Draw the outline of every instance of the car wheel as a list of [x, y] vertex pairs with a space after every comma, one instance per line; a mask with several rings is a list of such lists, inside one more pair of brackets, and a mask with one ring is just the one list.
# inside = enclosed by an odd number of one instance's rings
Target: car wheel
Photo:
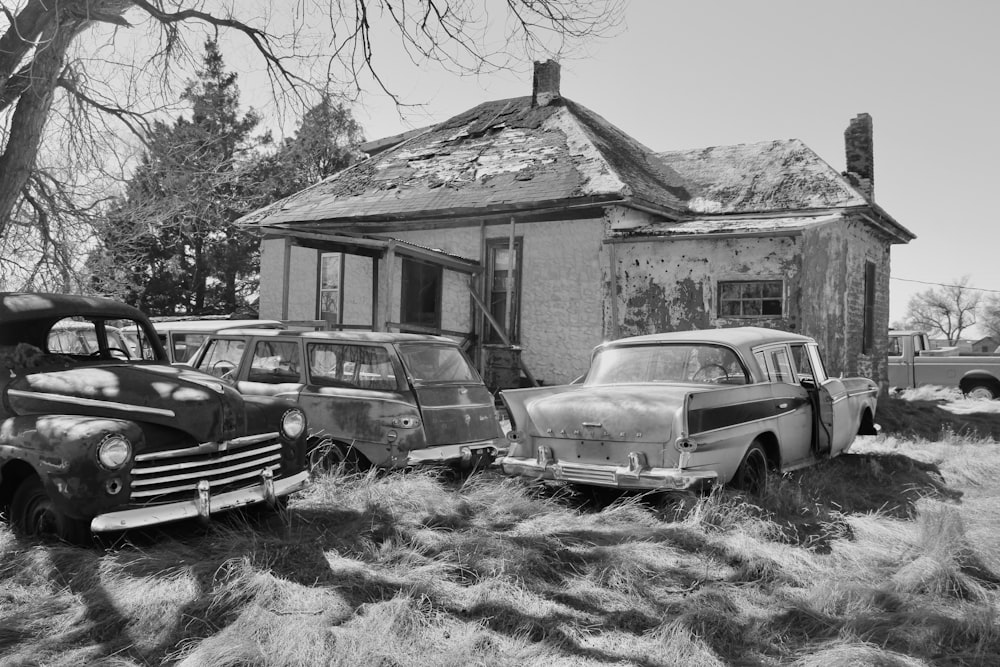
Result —
[[744, 456], [731, 482], [734, 487], [753, 497], [761, 497], [766, 493], [768, 484], [768, 463], [764, 448], [755, 440]]
[[313, 438], [309, 442], [308, 462], [310, 470], [314, 475], [341, 472], [348, 474], [353, 474], [365, 471], [369, 466], [367, 460], [352, 447], [347, 447], [329, 438]]
[[88, 522], [70, 517], [59, 511], [46, 492], [40, 478], [36, 475], [31, 475], [20, 484], [13, 495], [10, 506], [11, 524], [14, 530], [22, 535], [41, 537], [53, 537], [72, 544], [85, 544], [90, 541], [91, 535]]
[[993, 400], [997, 398], [997, 395], [993, 388], [985, 384], [974, 384], [965, 392], [967, 397], [971, 399], [982, 400]]

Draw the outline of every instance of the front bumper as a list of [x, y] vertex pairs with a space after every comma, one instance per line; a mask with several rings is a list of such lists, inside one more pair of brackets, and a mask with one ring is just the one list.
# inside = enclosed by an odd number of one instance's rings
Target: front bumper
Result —
[[289, 477], [274, 480], [268, 475], [263, 475], [260, 484], [251, 487], [228, 492], [213, 496], [206, 482], [200, 486], [196, 497], [190, 500], [159, 505], [154, 505], [106, 513], [97, 516], [91, 522], [91, 531], [95, 533], [130, 529], [162, 524], [196, 517], [207, 518], [214, 513], [264, 502], [274, 502], [276, 498], [288, 495], [305, 487], [309, 478], [309, 471], [303, 471]]
[[407, 453], [406, 465], [412, 466], [447, 463], [468, 462], [477, 456], [486, 456], [493, 459], [506, 453], [506, 448], [500, 446], [498, 440], [487, 440], [477, 442], [426, 448], [411, 450]]
[[534, 478], [628, 489], [655, 490], [694, 490], [713, 485], [717, 482], [718, 476], [717, 471], [668, 468], [646, 468], [635, 471], [626, 466], [552, 462], [542, 466], [533, 458], [514, 457], [508, 456], [500, 459], [498, 463], [505, 474], [516, 475]]

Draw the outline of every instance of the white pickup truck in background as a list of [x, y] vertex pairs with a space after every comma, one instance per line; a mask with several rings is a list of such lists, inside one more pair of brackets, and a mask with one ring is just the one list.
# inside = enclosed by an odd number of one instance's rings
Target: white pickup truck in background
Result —
[[959, 356], [954, 350], [931, 350], [926, 333], [915, 331], [890, 331], [888, 355], [889, 386], [898, 389], [905, 389], [928, 385], [956, 387], [970, 398], [1000, 399], [1000, 356]]

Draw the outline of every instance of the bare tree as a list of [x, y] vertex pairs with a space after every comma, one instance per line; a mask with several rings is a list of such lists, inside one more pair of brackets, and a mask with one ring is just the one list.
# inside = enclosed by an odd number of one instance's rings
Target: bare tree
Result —
[[910, 327], [930, 333], [941, 332], [947, 339], [950, 346], [956, 344], [963, 331], [976, 324], [982, 293], [978, 290], [969, 286], [969, 276], [964, 276], [953, 284], [928, 289], [913, 296], [907, 305], [906, 320]]
[[982, 305], [980, 323], [987, 334], [1000, 341], [1000, 293], [992, 293], [983, 298]]
[[[304, 109], [315, 96], [306, 92], [341, 89], [352, 98], [370, 86], [394, 96], [376, 59], [376, 50], [399, 44], [416, 64], [431, 62], [461, 74], [502, 69], [540, 54], [557, 54], [584, 38], [606, 34], [621, 24], [624, 0], [410, 0], [304, 0], [272, 4], [266, 0], [0, 0], [0, 243], [6, 241], [19, 225], [23, 233], [66, 218], [75, 191], [55, 177], [56, 172], [39, 163], [40, 155], [56, 155], [75, 172], [105, 168], [109, 159], [108, 145], [127, 132], [143, 141], [159, 111], [177, 102], [184, 78], [198, 59], [203, 40], [228, 35], [244, 40], [269, 78], [277, 106]], [[47, 192], [61, 191], [66, 197], [61, 206], [46, 208], [55, 201], [39, 196], [41, 184], [48, 181]], [[40, 246], [45, 234], [30, 233], [33, 245]], [[94, 204], [93, 199], [85, 204], [82, 215]], [[124, 172], [129, 164], [113, 165]]]

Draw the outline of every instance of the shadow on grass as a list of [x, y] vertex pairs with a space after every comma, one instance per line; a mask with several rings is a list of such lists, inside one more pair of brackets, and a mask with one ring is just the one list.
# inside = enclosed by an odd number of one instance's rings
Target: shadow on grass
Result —
[[996, 411], [998, 401], [982, 401], [982, 411], [973, 411], [977, 403], [973, 401], [961, 401], [961, 412], [945, 409], [954, 402], [943, 400], [907, 399], [882, 396], [879, 400], [877, 411], [879, 423], [883, 433], [905, 439], [930, 442], [939, 441], [943, 435], [955, 435], [963, 438], [1000, 440], [1000, 412]]

